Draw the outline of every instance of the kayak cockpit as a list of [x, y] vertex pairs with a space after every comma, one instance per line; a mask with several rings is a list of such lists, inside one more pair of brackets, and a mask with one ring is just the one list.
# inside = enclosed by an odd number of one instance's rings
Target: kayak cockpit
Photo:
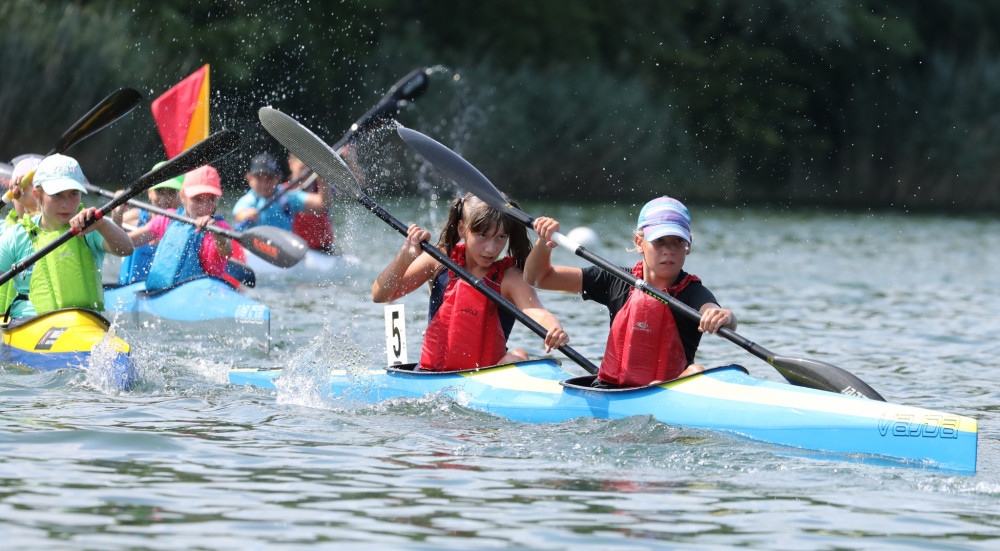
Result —
[[742, 366], [735, 364], [722, 366], [705, 369], [704, 371], [660, 383], [635, 387], [620, 388], [606, 387], [596, 387], [592, 386], [597, 377], [596, 375], [589, 375], [569, 378], [559, 382], [563, 387], [576, 390], [585, 390], [589, 391], [618, 393], [625, 392], [643, 390], [662, 386], [663, 385], [685, 380], [711, 373], [735, 368], [749, 375], [748, 370]]

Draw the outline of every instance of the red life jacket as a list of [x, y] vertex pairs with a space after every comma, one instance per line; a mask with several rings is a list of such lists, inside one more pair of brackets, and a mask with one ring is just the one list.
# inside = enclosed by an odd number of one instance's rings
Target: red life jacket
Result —
[[[310, 249], [331, 250], [334, 242], [334, 232], [329, 212], [325, 210], [318, 212], [310, 212], [304, 211], [294, 214], [291, 231], [303, 238]], [[312, 192], [319, 191], [317, 186], [315, 182], [305, 191]]]
[[327, 250], [332, 249], [334, 238], [334, 233], [329, 212], [325, 211], [319, 212], [300, 212], [295, 215], [292, 222], [292, 231], [301, 237], [305, 240], [310, 249]]
[[[611, 328], [598, 376], [601, 380], [623, 387], [643, 386], [657, 380], [664, 381], [676, 378], [688, 365], [685, 353], [675, 321], [669, 306], [639, 290], [633, 288], [624, 307], [617, 313]], [[693, 281], [701, 281], [695, 276], [688, 274], [682, 281], [666, 290], [673, 297]], [[641, 260], [632, 270], [632, 274], [641, 279], [643, 275], [643, 264]]]
[[[449, 280], [445, 289], [443, 302], [430, 321], [424, 338], [420, 362], [420, 369], [436, 371], [451, 371], [496, 365], [506, 352], [506, 339], [503, 332], [497, 306], [487, 297], [472, 286], [449, 272]], [[483, 278], [484, 282], [499, 293], [504, 271], [515, 264], [514, 257], [504, 257], [494, 263]], [[465, 262], [465, 244], [455, 246], [450, 257], [464, 268]]]

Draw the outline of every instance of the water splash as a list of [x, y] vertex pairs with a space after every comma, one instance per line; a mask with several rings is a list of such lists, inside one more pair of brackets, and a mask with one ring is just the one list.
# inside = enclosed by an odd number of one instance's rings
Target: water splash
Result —
[[320, 409], [338, 408], [343, 406], [339, 398], [330, 395], [329, 380], [331, 369], [345, 369], [352, 381], [356, 383], [359, 389], [370, 388], [373, 383], [367, 368], [370, 363], [371, 350], [355, 340], [355, 336], [347, 328], [335, 334], [328, 318], [324, 323], [323, 329], [304, 347], [288, 361], [288, 365], [284, 366], [281, 375], [275, 382], [278, 393], [277, 402], [281, 404], [291, 404]]

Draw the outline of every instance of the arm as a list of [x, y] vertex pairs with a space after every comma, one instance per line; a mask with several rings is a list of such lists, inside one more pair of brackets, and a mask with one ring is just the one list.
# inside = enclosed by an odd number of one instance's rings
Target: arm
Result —
[[[258, 209], [254, 207], [255, 203], [254, 196], [249, 192], [238, 199], [233, 208], [233, 215], [236, 222], [241, 223], [246, 221], [252, 224], [258, 223], [259, 219], [259, 213]], [[249, 175], [246, 180], [249, 182]]]
[[419, 243], [430, 240], [430, 233], [414, 224], [409, 227], [406, 239], [401, 249], [394, 259], [379, 275], [373, 284], [372, 291], [372, 301], [378, 303], [382, 303], [392, 301], [408, 294], [430, 279], [437, 270], [440, 264], [429, 255], [421, 251]]
[[569, 338], [556, 317], [543, 306], [534, 289], [526, 283], [520, 269], [513, 267], [505, 271], [501, 286], [501, 294], [521, 310], [529, 317], [547, 329], [547, 333], [544, 340], [546, 353], [552, 350], [569, 343]]
[[700, 309], [702, 317], [699, 323], [699, 331], [712, 334], [716, 333], [723, 325], [731, 330], [736, 330], [737, 326], [737, 319], [735, 315], [732, 311], [721, 308], [717, 303], [706, 303]]
[[319, 191], [314, 193], [308, 193], [303, 203], [304, 211], [316, 212], [320, 212], [328, 210], [332, 207], [334, 194], [329, 183], [320, 179], [316, 181]]
[[98, 209], [91, 207], [81, 211], [70, 220], [70, 226], [80, 232], [78, 235], [85, 235], [91, 231], [97, 230], [104, 239], [103, 247], [105, 251], [117, 256], [127, 256], [133, 254], [134, 248], [132, 240], [124, 230], [110, 220], [105, 218], [98, 220], [88, 228], [83, 228], [87, 221], [93, 218]]
[[540, 289], [560, 291], [577, 294], [582, 294], [582, 269], [563, 266], [552, 266], [551, 261], [551, 250], [558, 245], [550, 239], [553, 233], [559, 231], [559, 224], [556, 220], [545, 217], [540, 217], [534, 222], [534, 227], [539, 236], [526, 261], [523, 278], [527, 284]]
[[[214, 241], [216, 251], [220, 257], [227, 258], [232, 255], [233, 249], [231, 242], [227, 237], [217, 234], [211, 234]], [[208, 225], [216, 225], [216, 220], [211, 214], [197, 218], [195, 226], [197, 232], [203, 232]]]

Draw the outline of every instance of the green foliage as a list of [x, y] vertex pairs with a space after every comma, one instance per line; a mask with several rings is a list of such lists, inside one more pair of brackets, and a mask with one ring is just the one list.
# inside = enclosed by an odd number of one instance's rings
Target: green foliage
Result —
[[[60, 133], [108, 92], [123, 85], [138, 88], [149, 101], [205, 63], [212, 65], [211, 128], [232, 127], [243, 133], [247, 150], [222, 164], [235, 183], [248, 157], [260, 149], [281, 150], [257, 124], [256, 110], [270, 104], [298, 117], [332, 143], [397, 80], [415, 66], [439, 66], [428, 93], [400, 119], [454, 147], [499, 182], [515, 182], [518, 197], [567, 195], [582, 199], [641, 198], [657, 192], [716, 202], [794, 202], [930, 208], [1000, 208], [992, 150], [1000, 131], [1000, 121], [991, 111], [1000, 92], [997, 58], [1000, 3], [966, 0], [801, 2], [794, 0], [688, 0], [616, 3], [604, 0], [447, 2], [428, 0], [298, 0], [184, 0], [139, 4], [110, 0], [8, 0], [0, 5], [0, 59], [6, 75], [0, 82], [0, 158], [49, 149]], [[147, 107], [74, 152], [98, 179], [123, 180], [141, 173], [163, 154]], [[416, 160], [387, 131], [362, 145], [373, 185], [412, 181]]]

